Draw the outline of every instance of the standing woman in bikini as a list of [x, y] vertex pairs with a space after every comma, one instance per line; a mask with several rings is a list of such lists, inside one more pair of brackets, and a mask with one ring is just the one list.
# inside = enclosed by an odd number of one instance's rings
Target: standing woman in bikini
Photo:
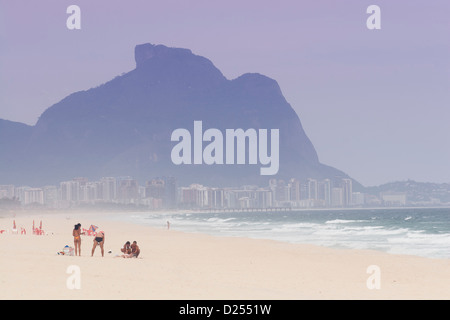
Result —
[[75, 255], [77, 255], [77, 251], [79, 256], [81, 255], [81, 225], [79, 222], [78, 224], [74, 226], [73, 234], [74, 238]]
[[103, 231], [99, 231], [101, 232], [97, 233], [95, 237], [93, 242], [94, 242], [92, 250], [92, 252], [91, 256], [93, 256], [95, 249], [97, 245], [100, 245], [102, 257], [104, 256], [104, 247], [105, 235]]

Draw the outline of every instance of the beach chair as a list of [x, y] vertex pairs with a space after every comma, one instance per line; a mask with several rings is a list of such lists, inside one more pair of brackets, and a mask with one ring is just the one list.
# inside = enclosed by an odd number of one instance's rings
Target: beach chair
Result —
[[33, 234], [36, 235], [42, 235], [44, 234], [44, 230], [38, 228], [34, 228], [33, 230]]

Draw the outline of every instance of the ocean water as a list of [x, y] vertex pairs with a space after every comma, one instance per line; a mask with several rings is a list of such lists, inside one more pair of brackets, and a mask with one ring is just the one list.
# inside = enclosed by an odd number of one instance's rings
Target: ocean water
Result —
[[171, 229], [188, 232], [203, 233], [220, 236], [244, 237], [269, 239], [294, 243], [312, 244], [335, 248], [372, 249], [397, 254], [404, 254], [446, 259], [450, 258], [450, 208], [400, 208], [398, 209], [306, 210], [282, 212], [249, 212], [193, 213], [162, 214], [154, 213], [138, 213], [128, 214], [126, 219], [136, 223], [144, 224], [156, 227], [166, 227], [166, 221], [170, 221]]

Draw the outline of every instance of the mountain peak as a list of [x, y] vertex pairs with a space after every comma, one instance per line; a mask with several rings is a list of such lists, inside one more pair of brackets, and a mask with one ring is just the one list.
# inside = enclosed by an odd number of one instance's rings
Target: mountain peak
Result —
[[[177, 128], [189, 133], [195, 121], [201, 121], [206, 128], [221, 132], [228, 130], [279, 130], [279, 171], [275, 179], [300, 179], [345, 176], [342, 172], [319, 163], [316, 151], [303, 129], [299, 118], [282, 94], [280, 88], [275, 80], [257, 73], [249, 73], [228, 81], [210, 60], [189, 50], [145, 43], [135, 46], [136, 69], [94, 88], [72, 94], [49, 108], [41, 116], [34, 127], [0, 121], [0, 137], [9, 137], [0, 142], [0, 180], [4, 183], [27, 183], [51, 184], [76, 176], [96, 177], [105, 176], [132, 176], [144, 179], [154, 176], [174, 176], [181, 184], [199, 183], [218, 186], [236, 186], [246, 184], [266, 184], [268, 177], [260, 174], [260, 167], [252, 164], [226, 165], [219, 165], [199, 164], [192, 166], [175, 164], [172, 159], [172, 151], [175, 145], [171, 135]], [[250, 160], [249, 140], [241, 154]], [[202, 140], [200, 146], [213, 146], [212, 142], [208, 144]]]
[[172, 48], [162, 45], [156, 45], [148, 43], [136, 45], [135, 50], [135, 55], [136, 67], [138, 68], [144, 64], [147, 61], [153, 58], [153, 57], [172, 56], [188, 55], [192, 55], [192, 51], [188, 49], [176, 48]]
[[150, 80], [155, 82], [168, 84], [172, 89], [176, 83], [178, 90], [181, 88], [192, 90], [198, 89], [202, 90], [211, 88], [224, 83], [226, 79], [221, 72], [210, 60], [202, 56], [194, 54], [190, 49], [168, 47], [163, 45], [157, 45], [146, 43], [135, 46], [136, 73], [140, 77], [139, 82], [146, 83]]

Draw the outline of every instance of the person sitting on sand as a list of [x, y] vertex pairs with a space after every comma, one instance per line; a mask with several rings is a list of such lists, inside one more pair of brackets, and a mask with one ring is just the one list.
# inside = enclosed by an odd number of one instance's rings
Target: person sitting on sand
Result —
[[131, 245], [132, 253], [131, 253], [133, 257], [139, 258], [138, 257], [140, 253], [140, 249], [139, 246], [138, 246], [136, 241], [133, 241], [133, 244]]
[[124, 245], [124, 247], [120, 249], [122, 253], [123, 252], [125, 254], [131, 254], [132, 252], [131, 245], [129, 241], [127, 241]]
[[95, 238], [93, 242], [94, 243], [93, 246], [91, 256], [93, 256], [95, 249], [97, 245], [100, 245], [102, 257], [104, 256], [104, 249], [105, 235], [104, 231], [99, 231], [101, 232], [97, 233]]
[[78, 256], [82, 255], [81, 254], [81, 225], [79, 222], [78, 224], [74, 226], [73, 234], [74, 238], [75, 256], [76, 256], [78, 252]]

